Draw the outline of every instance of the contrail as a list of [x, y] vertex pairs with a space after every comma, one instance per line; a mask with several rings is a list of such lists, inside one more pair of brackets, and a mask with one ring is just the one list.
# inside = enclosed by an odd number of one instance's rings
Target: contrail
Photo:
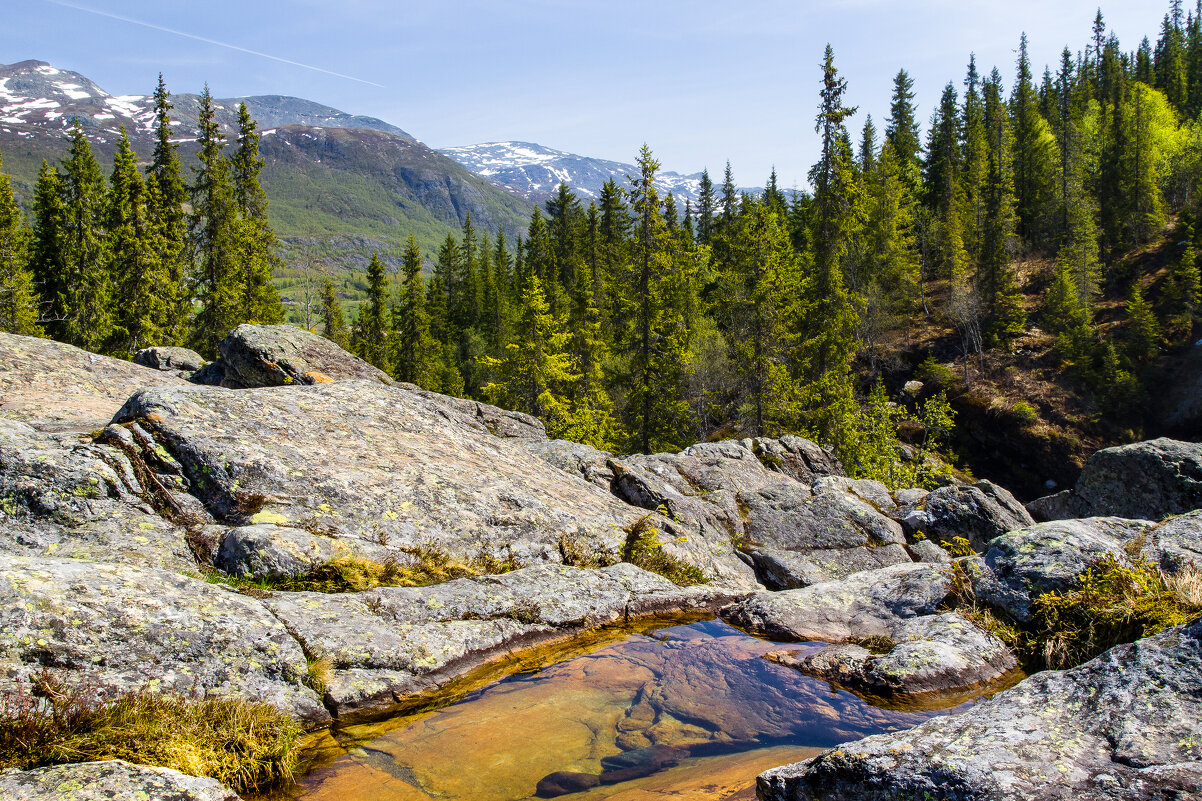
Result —
[[45, 0], [45, 2], [95, 15], [109, 18], [205, 43], [268, 59], [290, 65], [373, 86], [383, 89], [388, 88], [374, 82], [322, 68], [235, 45], [180, 31], [144, 21], [109, 12], [93, 9], [62, 0]]

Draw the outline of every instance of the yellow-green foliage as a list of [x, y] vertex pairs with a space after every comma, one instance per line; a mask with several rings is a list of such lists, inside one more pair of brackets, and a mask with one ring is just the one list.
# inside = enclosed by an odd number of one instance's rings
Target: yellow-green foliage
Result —
[[629, 530], [623, 553], [623, 561], [633, 564], [645, 570], [659, 574], [678, 586], [687, 586], [708, 583], [701, 570], [678, 559], [665, 551], [658, 539], [660, 532], [651, 521], [651, 515], [644, 515]]
[[0, 691], [0, 770], [12, 767], [26, 769], [49, 765], [122, 758], [136, 764], [171, 768], [189, 775], [212, 777], [239, 793], [264, 789], [288, 781], [296, 764], [295, 745], [302, 730], [290, 717], [270, 705], [229, 698], [189, 698], [173, 694], [129, 693], [105, 703], [94, 689], [73, 689], [43, 675], [30, 686], [16, 685]]
[[300, 576], [273, 576], [255, 580], [242, 579], [215, 572], [206, 575], [207, 581], [226, 585], [252, 595], [273, 591], [307, 591], [329, 593], [356, 592], [387, 586], [426, 586], [458, 578], [490, 573], [508, 572], [516, 567], [516, 562], [484, 558], [477, 564], [464, 563], [439, 550], [422, 547], [411, 547], [402, 550], [418, 559], [417, 565], [403, 565], [391, 559], [380, 562], [352, 556], [339, 557], [318, 565]]
[[944, 542], [940, 545], [950, 556], [955, 557], [971, 556], [977, 553], [969, 540], [962, 537], [957, 536], [952, 538], [951, 542]]
[[1087, 661], [1113, 646], [1156, 634], [1166, 628], [1186, 623], [1202, 614], [1202, 600], [1199, 596], [1197, 573], [1183, 574], [1181, 578], [1168, 577], [1148, 562], [1136, 558], [1130, 567], [1109, 554], [1080, 576], [1078, 587], [1070, 591], [1041, 594], [1033, 605], [1032, 631], [1026, 649], [1030, 657], [1051, 668], [1067, 668]]

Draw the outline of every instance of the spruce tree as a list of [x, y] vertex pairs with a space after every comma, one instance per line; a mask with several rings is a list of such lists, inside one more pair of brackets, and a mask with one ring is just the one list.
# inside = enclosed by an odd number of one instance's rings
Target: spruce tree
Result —
[[243, 274], [242, 269], [243, 239], [229, 161], [223, 155], [224, 137], [216, 120], [213, 100], [206, 84], [199, 103], [197, 165], [193, 167], [194, 181], [190, 191], [192, 210], [189, 228], [189, 242], [194, 270], [193, 294], [199, 307], [193, 320], [190, 338], [194, 348], [208, 358], [215, 357], [219, 341], [244, 320]]
[[267, 197], [260, 184], [260, 176], [264, 163], [259, 152], [260, 135], [245, 103], [239, 105], [239, 123], [238, 146], [231, 160], [231, 168], [234, 197], [240, 220], [238, 236], [241, 265], [239, 311], [243, 321], [264, 324], [277, 324], [284, 321], [284, 312], [278, 292], [272, 282], [272, 273], [278, 259], [275, 254], [276, 240], [267, 218]]
[[697, 241], [702, 244], [710, 244], [717, 204], [717, 199], [713, 185], [707, 170], [703, 170], [699, 184], [696, 231]]
[[152, 161], [147, 170], [147, 183], [154, 185], [154, 191], [147, 194], [151, 214], [156, 219], [162, 235], [161, 258], [168, 277], [169, 287], [165, 300], [171, 309], [169, 328], [163, 332], [162, 345], [180, 345], [186, 340], [192, 310], [191, 293], [188, 284], [188, 222], [184, 207], [188, 199], [188, 190], [183, 178], [177, 145], [171, 142], [171, 111], [173, 107], [161, 73], [154, 95], [155, 109], [155, 146]]
[[1013, 183], [1012, 148], [1013, 139], [1002, 94], [1001, 77], [995, 68], [984, 87], [983, 125], [986, 147], [986, 171], [984, 191], [984, 210], [977, 279], [985, 308], [985, 337], [992, 343], [1005, 343], [1020, 335], [1026, 320], [1017, 278], [1012, 261], [1017, 224]]
[[394, 316], [395, 330], [395, 350], [393, 360], [394, 374], [398, 380], [412, 383], [427, 389], [435, 390], [439, 388], [441, 368], [440, 349], [436, 344], [430, 332], [429, 318], [426, 309], [426, 299], [421, 275], [422, 255], [414, 236], [410, 235], [407, 239], [402, 262], [403, 283]]
[[886, 127], [885, 140], [891, 145], [903, 178], [908, 182], [912, 190], [916, 191], [919, 186], [921, 145], [919, 127], [913, 102], [914, 96], [914, 83], [906, 70], [902, 69], [895, 75], [890, 117]]
[[1156, 355], [1162, 341], [1161, 328], [1154, 311], [1143, 295], [1141, 287], [1138, 280], [1132, 283], [1125, 306], [1125, 312], [1129, 322], [1127, 330], [1127, 350], [1132, 359], [1139, 361], [1147, 361]]
[[175, 290], [163, 259], [167, 249], [164, 245], [162, 222], [152, 211], [154, 204], [150, 196], [158, 190], [153, 182], [147, 187], [138, 168], [137, 160], [123, 126], [114, 161], [108, 207], [108, 270], [115, 290], [112, 311], [113, 328], [108, 351], [124, 358], [130, 358], [137, 350], [169, 340], [176, 310], [172, 306]]
[[391, 317], [388, 310], [389, 292], [385, 268], [378, 255], [373, 253], [368, 269], [368, 296], [364, 304], [360, 306], [353, 333], [352, 342], [356, 355], [386, 372], [391, 372], [392, 345], [391, 340]]
[[26, 266], [30, 241], [30, 231], [22, 224], [20, 213], [13, 194], [9, 177], [0, 171], [0, 331], [31, 336], [41, 336], [42, 330], [38, 322], [38, 297], [31, 274]]
[[63, 165], [61, 185], [63, 204], [62, 251], [65, 263], [65, 316], [62, 337], [65, 341], [91, 351], [102, 351], [111, 331], [111, 278], [106, 268], [108, 240], [105, 229], [106, 186], [102, 171], [94, 156], [81, 124], [77, 120], [69, 133], [70, 145], [67, 159]]
[[323, 336], [344, 349], [350, 349], [350, 335], [341, 303], [338, 298], [332, 281], [328, 276], [323, 279], [321, 305], [322, 303], [321, 315], [323, 327]]
[[1037, 94], [1033, 84], [1025, 32], [1021, 37], [1017, 66], [1017, 75], [1010, 102], [1014, 139], [1014, 181], [1019, 234], [1030, 247], [1043, 248], [1049, 244], [1045, 223], [1050, 199], [1054, 160], [1053, 150], [1055, 143], [1049, 127], [1040, 113]]
[[69, 274], [65, 249], [65, 213], [59, 172], [43, 159], [35, 187], [33, 205], [32, 244], [30, 250], [30, 269], [39, 297], [40, 316], [47, 336], [62, 340], [66, 333]]

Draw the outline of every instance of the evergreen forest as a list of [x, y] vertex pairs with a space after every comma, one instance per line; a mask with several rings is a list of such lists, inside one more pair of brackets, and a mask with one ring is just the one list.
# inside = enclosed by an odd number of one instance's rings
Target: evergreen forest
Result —
[[[729, 164], [718, 182], [704, 172], [698, 202], [680, 207], [655, 181], [660, 164], [645, 145], [627, 182], [608, 181], [599, 199], [585, 204], [566, 186], [533, 213], [523, 237], [477, 230], [470, 219], [434, 253], [423, 254], [411, 236], [394, 274], [373, 258], [365, 297], [350, 320], [330, 279], [319, 294], [318, 330], [400, 381], [536, 415], [551, 435], [618, 452], [674, 450], [711, 437], [803, 434], [832, 448], [854, 476], [877, 478], [894, 487], [936, 482], [955, 465], [954, 422], [976, 387], [1008, 387], [1012, 401], [976, 397], [987, 412], [1015, 423], [1070, 414], [1062, 400], [1071, 394], [1077, 428], [1104, 439], [1136, 438], [1145, 426], [1149, 398], [1172, 355], [1194, 340], [1200, 290], [1197, 221], [1202, 210], [1202, 0], [1188, 13], [1174, 0], [1156, 38], [1125, 50], [1098, 14], [1083, 46], [1037, 72], [1023, 36], [1013, 65], [986, 68], [969, 55], [964, 75], [948, 82], [925, 126], [918, 118], [914, 83], [904, 68], [895, 75], [889, 113], [851, 132], [852, 96], [829, 45], [821, 58], [815, 124], [820, 140], [806, 190], [784, 191], [771, 174], [762, 195], [738, 192]], [[60, 165], [43, 164], [28, 216], [20, 214], [6, 179], [0, 176], [0, 329], [50, 337], [125, 358], [147, 345], [187, 344], [211, 358], [221, 337], [241, 322], [277, 323], [285, 317], [272, 277], [280, 268], [259, 175], [258, 133], [244, 107], [237, 141], [224, 143], [203, 93], [197, 162], [185, 171], [169, 138], [171, 100], [161, 80], [156, 95], [160, 140], [144, 170], [125, 140], [106, 179], [78, 125]], [[1033, 365], [1058, 376], [1040, 411], [1024, 396], [1021, 371]], [[1026, 358], [1042, 342], [1041, 360]]]

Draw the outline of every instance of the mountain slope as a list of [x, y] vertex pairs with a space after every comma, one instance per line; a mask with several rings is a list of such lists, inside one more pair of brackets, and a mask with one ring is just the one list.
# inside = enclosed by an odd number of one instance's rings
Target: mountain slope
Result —
[[[633, 164], [586, 157], [526, 142], [508, 141], [449, 148], [440, 151], [476, 174], [487, 178], [539, 203], [555, 194], [560, 183], [566, 183], [586, 200], [599, 198], [602, 185], [611, 178], [622, 184], [627, 183], [627, 176], [638, 174], [638, 168]], [[671, 191], [682, 206], [686, 199], [697, 203], [701, 173], [683, 175], [673, 172], [661, 172], [657, 174], [661, 190]]]
[[[303, 99], [278, 95], [217, 100], [217, 120], [229, 139], [236, 133], [237, 104], [245, 101], [262, 130], [263, 184], [271, 204], [271, 217], [286, 260], [295, 265], [318, 259], [331, 265], [352, 268], [364, 265], [372, 252], [383, 251], [387, 261], [395, 261], [405, 238], [412, 232], [428, 254], [470, 214], [479, 229], [512, 233], [526, 228], [531, 202], [476, 175], [396, 127], [375, 118], [355, 116]], [[41, 159], [56, 163], [65, 155], [64, 133], [78, 117], [103, 164], [110, 161], [123, 125], [144, 161], [153, 149], [153, 99], [145, 96], [112, 96], [84, 76], [37, 61], [0, 66], [0, 154], [23, 202], [27, 204]], [[196, 94], [173, 95], [173, 131], [186, 159], [191, 159], [198, 103]]]

